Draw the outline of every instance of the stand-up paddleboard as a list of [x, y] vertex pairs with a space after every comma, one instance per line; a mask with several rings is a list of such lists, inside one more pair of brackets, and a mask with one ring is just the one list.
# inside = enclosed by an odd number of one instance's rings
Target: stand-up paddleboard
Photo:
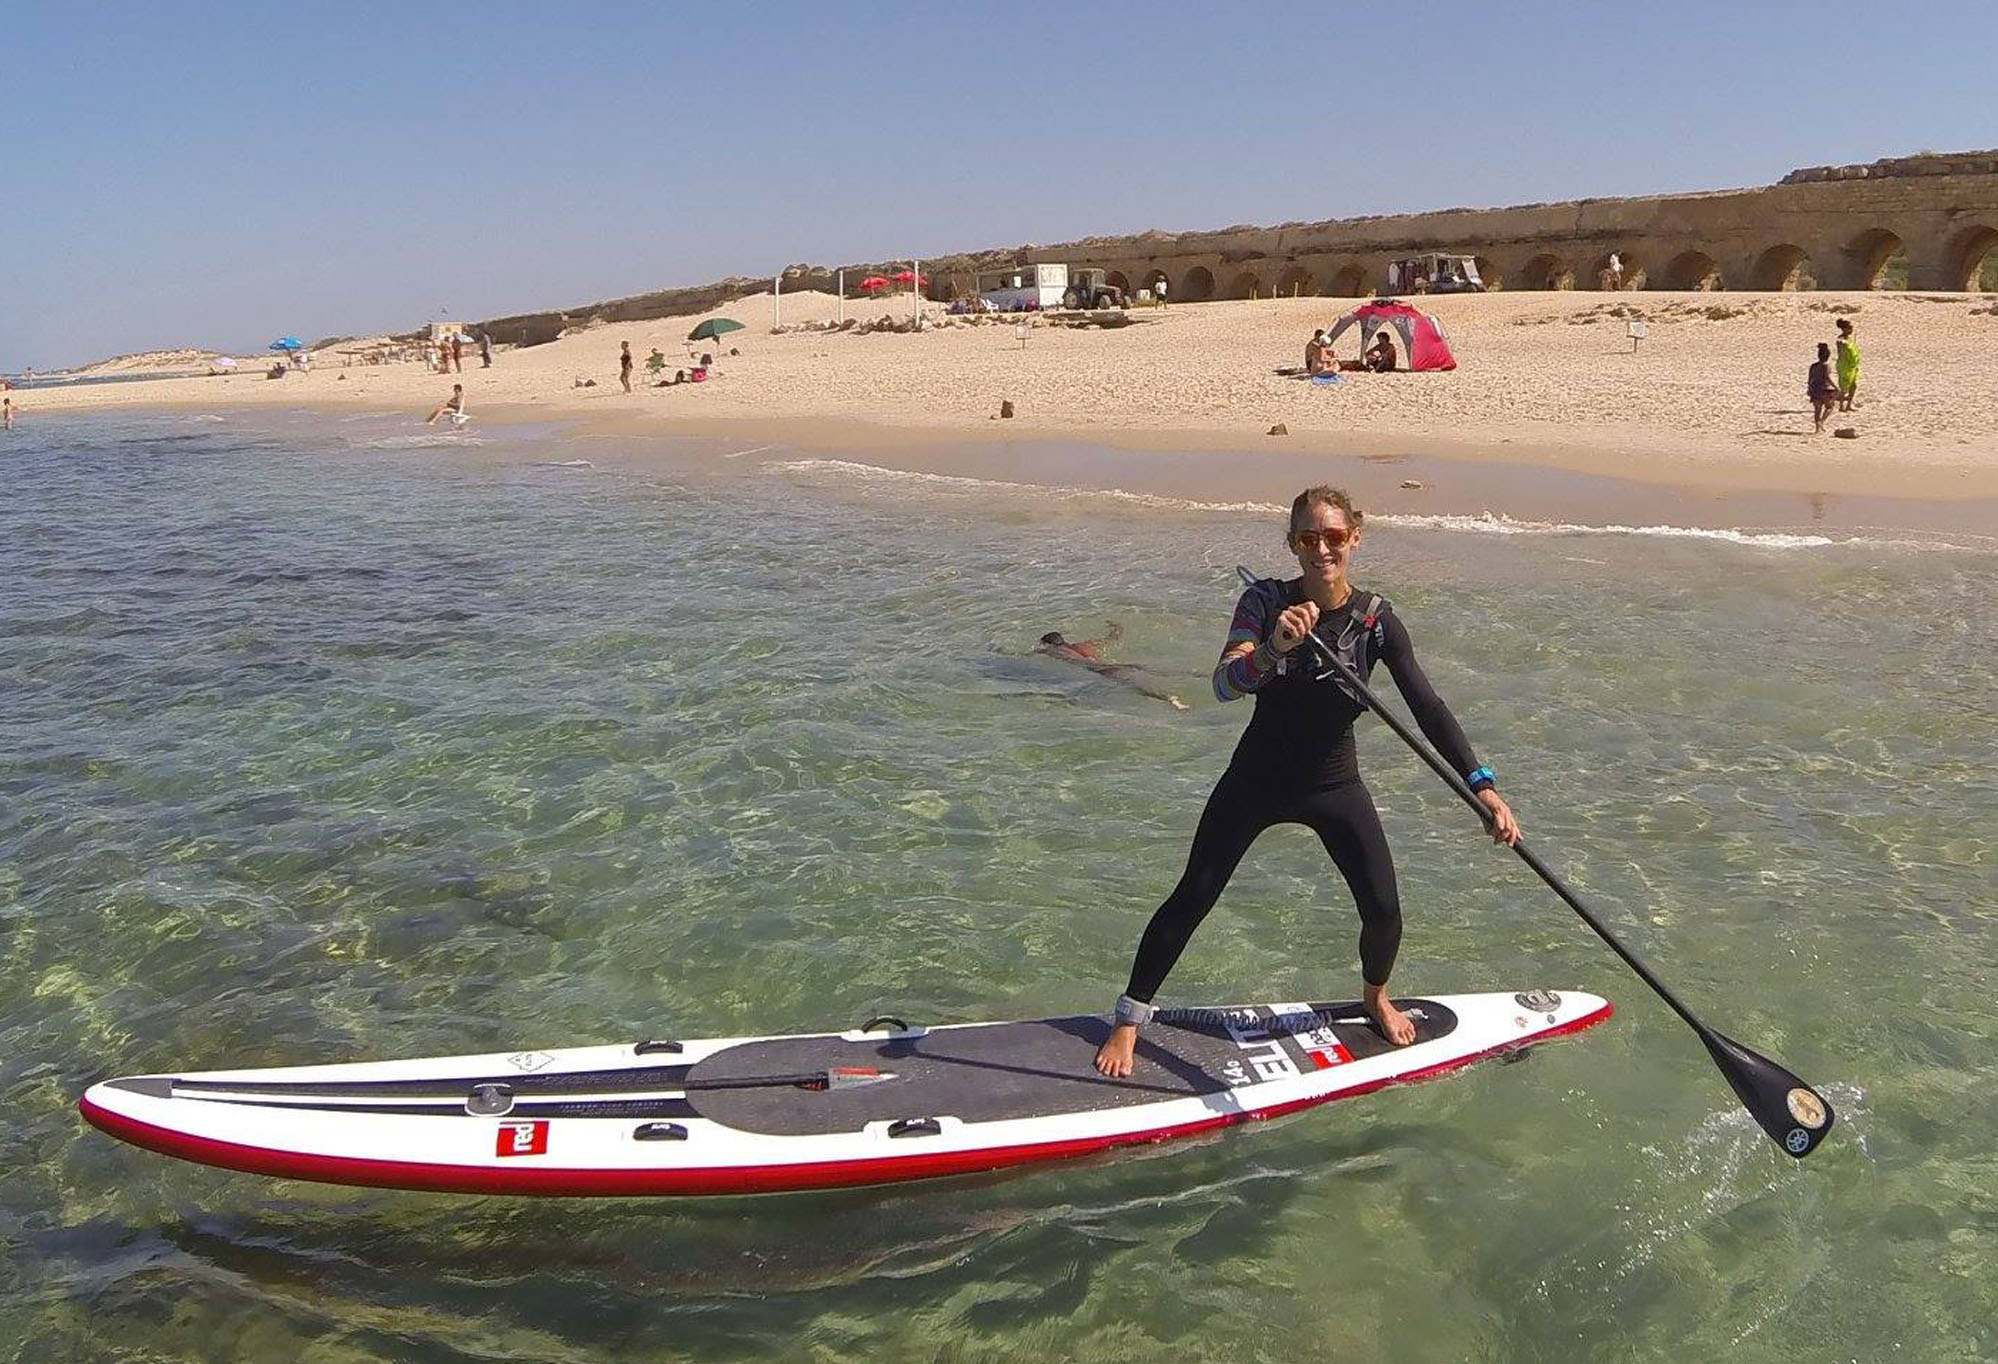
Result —
[[809, 1189], [985, 1171], [1181, 1137], [1439, 1075], [1488, 1057], [1584, 1029], [1610, 1016], [1611, 1004], [1591, 994], [1536, 991], [1398, 1000], [1419, 1027], [1414, 1045], [1390, 1048], [1354, 1004], [1281, 1004], [1163, 1011], [1143, 1029], [1132, 1076], [1112, 1081], [1090, 1064], [1110, 1025], [1100, 1015], [922, 1028], [883, 1018], [846, 1033], [630, 1044], [420, 1060], [133, 1077], [97, 1083], [81, 1099], [82, 1115], [106, 1133], [167, 1155], [253, 1173], [356, 1185], [520, 1195], [703, 1195]]

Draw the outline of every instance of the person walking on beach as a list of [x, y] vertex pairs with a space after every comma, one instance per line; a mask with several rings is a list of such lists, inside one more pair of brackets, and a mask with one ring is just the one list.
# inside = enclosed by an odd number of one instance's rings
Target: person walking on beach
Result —
[[461, 424], [465, 417], [464, 410], [465, 402], [462, 384], [454, 384], [451, 396], [432, 411], [426, 420], [425, 425], [435, 424], [439, 418], [448, 412], [452, 418], [454, 426]]
[[0, 398], [0, 429], [11, 431], [14, 425], [14, 412], [11, 397]]
[[462, 352], [463, 338], [461, 333], [454, 333], [450, 340], [450, 354], [453, 372], [462, 373]]
[[1122, 638], [1122, 626], [1110, 621], [1103, 637], [1077, 642], [1068, 641], [1060, 632], [1049, 632], [1041, 637], [1034, 652], [1063, 661], [1076, 663], [1105, 678], [1128, 686], [1145, 696], [1166, 702], [1174, 710], [1187, 710], [1186, 704], [1174, 695], [1154, 687], [1141, 678], [1148, 671], [1139, 665], [1113, 662], [1106, 656], [1105, 648]]
[[1856, 342], [1853, 323], [1847, 318], [1840, 317], [1836, 323], [1837, 337], [1836, 369], [1840, 411], [1852, 411], [1860, 374], [1860, 354]]
[[491, 338], [489, 332], [482, 331], [479, 340], [481, 364], [482, 368], [490, 368], [492, 364]]
[[1833, 381], [1830, 364], [1831, 346], [1820, 342], [1817, 347], [1817, 360], [1809, 369], [1807, 379], [1807, 395], [1812, 405], [1814, 421], [1814, 434], [1823, 434], [1827, 417], [1840, 401], [1840, 388]]
[[1168, 281], [1162, 275], [1155, 285], [1155, 294], [1161, 307], [1168, 306]]
[[1401, 942], [1402, 922], [1393, 861], [1376, 809], [1358, 770], [1353, 725], [1366, 708], [1303, 643], [1312, 635], [1363, 679], [1383, 660], [1431, 745], [1461, 774], [1489, 813], [1491, 837], [1510, 845], [1520, 838], [1519, 824], [1460, 727], [1416, 661], [1409, 633], [1387, 601], [1350, 583], [1348, 567], [1360, 544], [1363, 516], [1343, 490], [1321, 485], [1306, 489], [1293, 501], [1285, 542], [1302, 571], [1295, 579], [1262, 579], [1240, 596], [1213, 680], [1220, 701], [1255, 695], [1254, 713], [1199, 820], [1184, 873], [1143, 932], [1125, 991], [1115, 1005], [1113, 1030], [1095, 1055], [1094, 1068], [1109, 1077], [1130, 1075], [1140, 1027], [1157, 1012], [1151, 1001], [1251, 845], [1264, 830], [1279, 823], [1303, 824], [1316, 833], [1353, 895], [1361, 920], [1359, 947], [1364, 986], [1363, 1008], [1391, 1045], [1406, 1046], [1416, 1038], [1415, 1024], [1388, 998], [1387, 985]]
[[627, 394], [632, 392], [632, 375], [634, 363], [629, 341], [623, 341], [621, 345], [620, 368], [620, 379], [624, 390]]

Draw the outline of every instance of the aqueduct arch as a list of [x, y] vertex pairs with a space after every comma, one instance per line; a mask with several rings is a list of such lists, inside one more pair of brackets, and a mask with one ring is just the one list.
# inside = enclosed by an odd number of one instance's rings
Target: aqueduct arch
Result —
[[1626, 246], [1618, 246], [1596, 256], [1584, 280], [1577, 281], [1580, 287], [1595, 288], [1618, 288], [1611, 278], [1611, 255], [1615, 256], [1622, 269], [1622, 288], [1628, 290], [1644, 288], [1647, 281], [1647, 272], [1636, 254]]
[[1311, 296], [1317, 293], [1315, 277], [1309, 269], [1301, 265], [1292, 264], [1277, 279], [1275, 294], [1280, 297]]
[[1331, 278], [1325, 290], [1326, 296], [1348, 298], [1367, 296], [1366, 275], [1364, 267], [1357, 262], [1347, 262]]
[[1106, 273], [1105, 280], [1106, 284], [1119, 290], [1128, 298], [1131, 292], [1131, 286], [1128, 278], [1122, 271], [1112, 270]]
[[1482, 255], [1473, 258], [1480, 278], [1484, 281], [1488, 290], [1496, 291], [1504, 288], [1504, 273], [1495, 260]]
[[1900, 237], [1889, 229], [1875, 227], [1860, 233], [1851, 240], [1846, 249], [1847, 256], [1854, 264], [1854, 287], [1870, 290], [1891, 287], [1905, 287], [1905, 283], [1895, 284], [1884, 283], [1889, 262], [1898, 256], [1905, 259], [1905, 247]]
[[1234, 276], [1227, 288], [1219, 297], [1235, 301], [1267, 296], [1268, 291], [1257, 274], [1251, 271], [1243, 271]]
[[1749, 287], [1754, 290], [1775, 292], [1813, 289], [1817, 287], [1809, 256], [1804, 249], [1794, 244], [1784, 243], [1767, 249], [1757, 258], [1750, 271]]
[[1564, 281], [1569, 279], [1572, 273], [1558, 255], [1551, 253], [1542, 253], [1531, 258], [1518, 273], [1524, 289], [1545, 291], [1558, 290], [1564, 287]]
[[1959, 232], [1950, 247], [1950, 288], [1968, 291], [1991, 291], [1998, 288], [1998, 229], [1988, 225], [1978, 224]]
[[1726, 288], [1720, 265], [1713, 257], [1697, 249], [1689, 249], [1677, 254], [1665, 268], [1662, 284], [1665, 289], [1679, 291], [1714, 291]]
[[1195, 302], [1211, 300], [1215, 293], [1215, 279], [1213, 273], [1204, 266], [1194, 266], [1185, 272], [1179, 282], [1172, 287], [1170, 296], [1173, 300]]

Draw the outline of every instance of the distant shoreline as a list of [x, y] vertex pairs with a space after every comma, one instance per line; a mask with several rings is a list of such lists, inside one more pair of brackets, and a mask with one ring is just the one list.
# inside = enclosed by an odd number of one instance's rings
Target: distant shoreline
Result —
[[[1998, 337], [1998, 309], [1980, 295], [1938, 300], [1877, 294], [1612, 295], [1566, 291], [1426, 299], [1446, 328], [1460, 368], [1443, 374], [1345, 375], [1327, 387], [1280, 375], [1308, 335], [1354, 301], [1304, 298], [1172, 307], [1116, 332], [1035, 325], [1024, 342], [1013, 326], [939, 326], [921, 334], [770, 330], [771, 299], [731, 303], [744, 326], [709, 383], [646, 386], [643, 358], [657, 346], [671, 374], [690, 367], [686, 318], [594, 329], [445, 376], [412, 364], [320, 368], [274, 381], [255, 373], [28, 389], [14, 395], [22, 423], [67, 411], [150, 408], [228, 412], [275, 408], [401, 414], [414, 425], [462, 382], [475, 423], [577, 421], [589, 432], [628, 437], [701, 436], [769, 442], [942, 472], [1008, 467], [1028, 447], [1122, 452], [1128, 477], [1151, 455], [1153, 481], [1192, 480], [1216, 495], [1265, 464], [1308, 477], [1327, 460], [1414, 508], [1474, 496], [1495, 511], [1569, 501], [1575, 481], [1597, 481], [1605, 502], [1641, 514], [1647, 501], [1697, 508], [1708, 524], [1738, 524], [1741, 513], [1805, 524], [1828, 517], [1827, 504], [1862, 502], [1917, 524], [1998, 515], [1998, 368], [1988, 361]], [[1854, 441], [1812, 434], [1802, 394], [1803, 366], [1834, 310], [1857, 318], [1866, 364], [1857, 412], [1833, 418], [1859, 431]], [[786, 328], [846, 317], [907, 316], [908, 300], [877, 304], [785, 295]], [[639, 361], [637, 391], [622, 393], [615, 367], [621, 340]], [[1647, 313], [1650, 336], [1634, 349], [1617, 309]], [[1956, 513], [1916, 512], [1918, 504], [1955, 505]], [[1001, 399], [1020, 415], [998, 420]]]

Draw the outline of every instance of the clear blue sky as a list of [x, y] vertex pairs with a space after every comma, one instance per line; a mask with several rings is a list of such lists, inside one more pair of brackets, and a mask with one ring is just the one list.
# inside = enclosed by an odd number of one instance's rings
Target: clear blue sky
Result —
[[1998, 101], [1990, 57], [1998, 22], [1988, 4], [1600, 4], [894, 3], [379, 3], [209, 5], [7, 0], [0, 31], [0, 369], [63, 364], [175, 343], [247, 349], [288, 331], [310, 338], [573, 304], [807, 262], [832, 263], [1090, 235], [1767, 183], [1799, 165], [1998, 145]]

